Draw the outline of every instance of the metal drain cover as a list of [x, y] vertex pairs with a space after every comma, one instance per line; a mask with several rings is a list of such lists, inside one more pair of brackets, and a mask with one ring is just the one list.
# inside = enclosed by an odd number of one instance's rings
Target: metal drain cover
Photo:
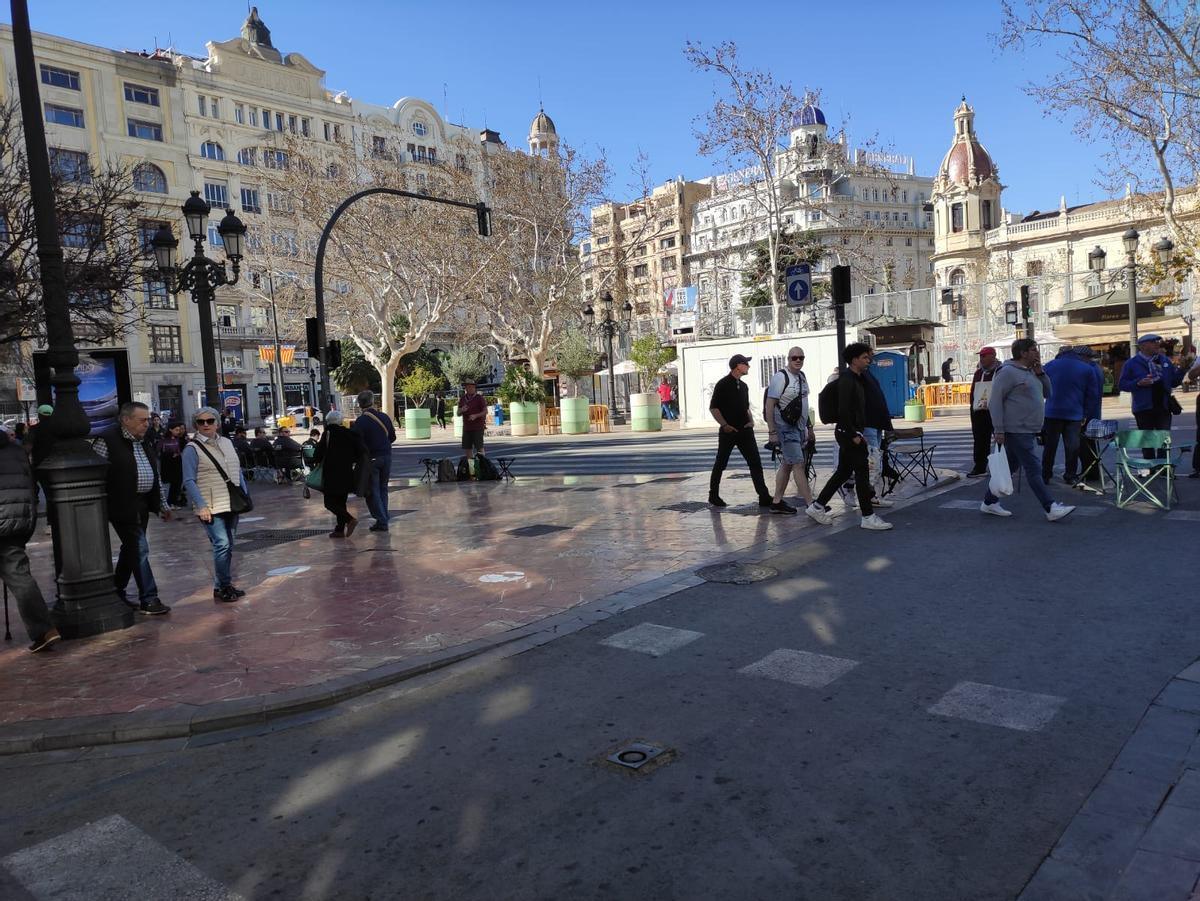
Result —
[[656, 509], [684, 513], [693, 513], [711, 509], [711, 505], [706, 502], [694, 501], [685, 501], [663, 506]]
[[696, 574], [707, 581], [712, 582], [736, 584], [750, 584], [778, 576], [778, 571], [771, 567], [759, 564], [737, 563], [728, 563], [709, 566], [698, 569]]
[[617, 749], [605, 758], [609, 762], [628, 770], [637, 771], [666, 753], [668, 749], [644, 742], [632, 742]]

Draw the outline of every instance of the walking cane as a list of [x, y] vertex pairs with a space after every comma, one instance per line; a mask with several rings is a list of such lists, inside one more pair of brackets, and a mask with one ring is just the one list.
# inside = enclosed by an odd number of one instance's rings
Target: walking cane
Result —
[[11, 641], [12, 637], [10, 629], [9, 619], [8, 596], [8, 589], [6, 583], [3, 587], [3, 593], [5, 617], [5, 635], [4, 637], [6, 641]]

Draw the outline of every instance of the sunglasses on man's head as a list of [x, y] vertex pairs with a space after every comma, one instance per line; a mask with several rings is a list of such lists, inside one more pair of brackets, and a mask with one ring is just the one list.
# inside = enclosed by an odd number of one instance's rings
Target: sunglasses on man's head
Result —
[[213, 418], [195, 419], [196, 424], [201, 425], [205, 425], [214, 424], [218, 421]]

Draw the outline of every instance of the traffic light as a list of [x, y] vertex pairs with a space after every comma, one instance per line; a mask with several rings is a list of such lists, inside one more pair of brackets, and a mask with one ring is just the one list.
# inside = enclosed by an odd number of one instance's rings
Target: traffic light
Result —
[[851, 288], [850, 267], [845, 265], [830, 267], [830, 281], [832, 301], [836, 304], [849, 304], [851, 300]]
[[953, 290], [949, 288], [946, 288], [941, 290], [941, 304], [944, 306], [949, 307], [954, 305], [954, 299]]
[[1026, 321], [1032, 319], [1032, 311], [1030, 299], [1030, 289], [1028, 285], [1021, 285], [1020, 290], [1021, 318]]
[[1016, 301], [1009, 301], [1005, 303], [1005, 320], [1008, 325], [1015, 326], [1019, 322], [1018, 311], [1018, 305]]
[[478, 232], [481, 237], [491, 237], [491, 210], [482, 202], [478, 202], [476, 206]]
[[319, 360], [322, 359], [319, 337], [318, 320], [314, 317], [310, 317], [305, 320], [306, 331], [307, 351], [309, 357]]
[[327, 354], [325, 358], [325, 363], [327, 370], [332, 370], [341, 366], [341, 348], [339, 340], [330, 340], [327, 345]]

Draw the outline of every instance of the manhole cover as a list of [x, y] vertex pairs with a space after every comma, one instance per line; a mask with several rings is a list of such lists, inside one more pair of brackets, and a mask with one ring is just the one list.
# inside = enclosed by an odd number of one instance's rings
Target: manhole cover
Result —
[[573, 527], [548, 524], [536, 524], [509, 530], [506, 533], [521, 537], [536, 537], [570, 529]]
[[634, 741], [618, 748], [604, 758], [608, 762], [625, 770], [637, 772], [645, 769], [653, 762], [663, 763], [668, 761], [670, 757], [669, 749], [648, 742]]
[[656, 509], [684, 513], [692, 513], [710, 509], [710, 505], [706, 502], [694, 501], [686, 501], [663, 506]]
[[298, 540], [320, 536], [327, 535], [329, 529], [295, 529], [291, 530], [259, 530], [239, 535], [235, 546], [238, 553], [246, 553]]
[[768, 566], [758, 564], [736, 563], [728, 563], [704, 567], [697, 570], [697, 575], [706, 580], [712, 582], [736, 584], [748, 584], [765, 580], [777, 576], [778, 571]]

